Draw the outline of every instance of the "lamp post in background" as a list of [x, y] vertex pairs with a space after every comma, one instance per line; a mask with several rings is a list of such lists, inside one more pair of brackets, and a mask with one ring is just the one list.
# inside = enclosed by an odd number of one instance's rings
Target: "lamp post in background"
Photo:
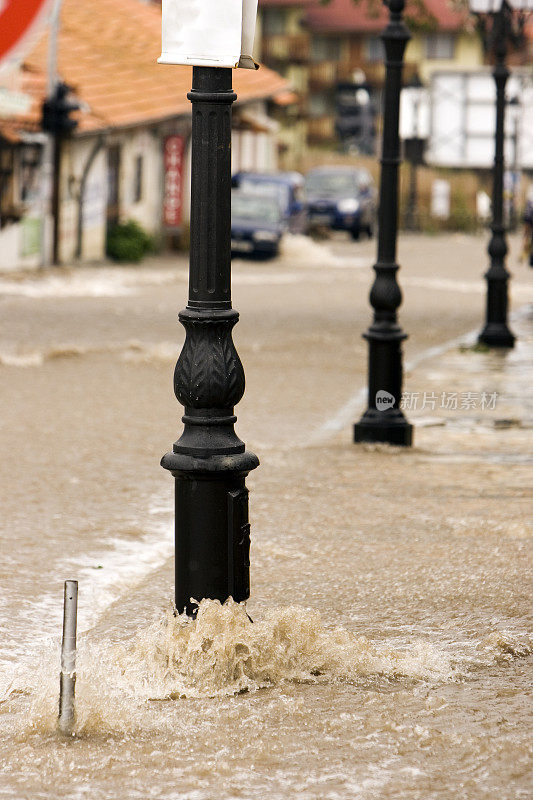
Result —
[[519, 169], [519, 140], [520, 120], [522, 111], [520, 102], [517, 96], [514, 96], [509, 99], [507, 104], [511, 127], [512, 155], [512, 164], [511, 168], [507, 170], [504, 176], [504, 190], [507, 194], [508, 207], [505, 215], [508, 221], [508, 229], [512, 232], [516, 232], [518, 224], [516, 202], [517, 189], [520, 180]]
[[396, 261], [398, 218], [398, 178], [400, 159], [399, 123], [400, 98], [404, 52], [411, 35], [403, 20], [404, 0], [384, 0], [390, 11], [390, 20], [382, 35], [386, 54], [386, 69], [378, 226], [378, 257], [374, 268], [376, 275], [370, 294], [370, 302], [374, 309], [374, 320], [365, 335], [369, 345], [368, 382], [368, 407], [361, 419], [354, 427], [354, 442], [381, 442], [406, 446], [411, 446], [413, 426], [406, 419], [400, 407], [403, 380], [402, 343], [406, 336], [398, 323], [397, 310], [403, 300], [396, 276], [399, 266]]
[[417, 73], [402, 90], [401, 96], [400, 135], [403, 142], [405, 160], [410, 164], [409, 177], [409, 187], [405, 218], [405, 229], [412, 231], [420, 231], [420, 225], [418, 205], [418, 190], [417, 175], [418, 167], [424, 163], [424, 153], [429, 131], [429, 107], [428, 94]]
[[56, 82], [52, 92], [45, 100], [42, 107], [42, 118], [41, 122], [43, 131], [50, 134], [53, 139], [53, 163], [52, 206], [51, 210], [53, 219], [53, 264], [59, 263], [60, 215], [60, 187], [62, 150], [65, 139], [74, 131], [78, 124], [76, 119], [71, 118], [71, 114], [81, 109], [79, 103], [71, 98], [71, 88], [63, 82]]
[[[243, 601], [249, 597], [249, 563], [250, 529], [248, 518], [248, 494], [244, 478], [260, 463], [236, 435], [234, 408], [245, 392], [244, 371], [231, 336], [239, 317], [231, 302], [231, 111], [236, 95], [232, 89], [232, 68], [247, 55], [241, 52], [241, 28], [245, 21], [228, 13], [237, 6], [223, 8], [219, 0], [203, 0], [191, 29], [187, 32], [188, 0], [172, 0], [163, 7], [163, 53], [160, 63], [193, 63], [192, 91], [187, 95], [192, 104], [191, 235], [188, 305], [178, 316], [186, 331], [186, 340], [175, 369], [174, 386], [176, 397], [185, 408], [183, 434], [160, 462], [175, 477], [175, 541], [176, 611], [194, 615], [199, 602], [204, 598]], [[255, 27], [255, 8], [250, 11]]]
[[519, 44], [522, 37], [526, 12], [533, 10], [533, 0], [470, 0], [470, 10], [479, 17], [487, 47], [492, 53], [494, 60], [493, 76], [496, 84], [496, 118], [493, 181], [491, 239], [488, 249], [490, 265], [485, 277], [487, 281], [486, 322], [478, 338], [479, 342], [495, 348], [510, 348], [514, 346], [515, 338], [508, 325], [508, 284], [510, 276], [505, 264], [508, 250], [504, 220], [504, 161], [505, 115], [506, 104], [505, 97], [506, 84], [510, 74], [506, 64], [507, 53], [510, 46]]

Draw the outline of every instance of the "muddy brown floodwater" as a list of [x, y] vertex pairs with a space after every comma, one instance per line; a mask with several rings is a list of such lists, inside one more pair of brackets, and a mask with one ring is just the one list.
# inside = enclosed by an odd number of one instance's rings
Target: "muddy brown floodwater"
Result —
[[[402, 240], [403, 324], [408, 332], [406, 388], [416, 430], [413, 450], [351, 445], [349, 428], [363, 409], [367, 345], [359, 338], [369, 321], [367, 298], [374, 243], [349, 244], [341, 237], [320, 245], [291, 240], [282, 259], [272, 263], [236, 262], [234, 300], [242, 316], [235, 337], [249, 379], [236, 430], [263, 462], [250, 479], [252, 526], [252, 596], [246, 608], [204, 601], [195, 622], [172, 616], [172, 483], [157, 462], [180, 429], [180, 411], [172, 394], [172, 370], [183, 340], [174, 318], [186, 295], [186, 262], [161, 259], [140, 268], [97, 268], [0, 278], [0, 459], [2, 538], [0, 614], [0, 798], [54, 798], [202, 800], [352, 800], [523, 800], [532, 796], [531, 719], [531, 586], [533, 281], [525, 268], [515, 268], [513, 325], [518, 345], [511, 353], [482, 353], [470, 347], [482, 316], [484, 238], [456, 236]], [[62, 581], [79, 579], [80, 624], [75, 735], [66, 739], [56, 733]]]

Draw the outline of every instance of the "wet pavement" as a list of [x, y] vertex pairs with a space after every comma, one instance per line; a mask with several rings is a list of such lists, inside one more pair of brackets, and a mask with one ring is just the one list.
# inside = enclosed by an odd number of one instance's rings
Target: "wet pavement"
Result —
[[[531, 587], [533, 272], [513, 264], [513, 323], [518, 346], [509, 353], [482, 352], [472, 346], [484, 312], [485, 238], [460, 236], [403, 238], [401, 246], [402, 324], [408, 334], [404, 405], [416, 428], [413, 450], [351, 444], [351, 426], [363, 410], [367, 347], [361, 335], [371, 319], [367, 300], [375, 242], [351, 243], [341, 236], [319, 245], [295, 238], [277, 262], [234, 262], [234, 305], [242, 314], [234, 337], [247, 374], [247, 394], [238, 409], [237, 431], [262, 461], [250, 478], [252, 529], [252, 625], [239, 607], [206, 604], [194, 625], [172, 618], [172, 482], [158, 462], [180, 430], [181, 411], [172, 394], [172, 372], [183, 338], [175, 316], [186, 300], [187, 272], [184, 258], [155, 259], [142, 267], [56, 270], [44, 276], [0, 276], [0, 350], [2, 533], [0, 620], [0, 796], [22, 798], [290, 798], [525, 798], [531, 796]], [[80, 580], [80, 638], [77, 735], [68, 742], [54, 732], [57, 703], [62, 582], [68, 577]]]

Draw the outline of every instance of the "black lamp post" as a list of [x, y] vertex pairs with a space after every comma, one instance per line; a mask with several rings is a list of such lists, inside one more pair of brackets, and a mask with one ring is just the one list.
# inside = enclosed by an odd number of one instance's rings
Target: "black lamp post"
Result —
[[513, 156], [511, 185], [509, 190], [509, 199], [508, 222], [509, 230], [513, 232], [517, 230], [516, 187], [516, 177], [519, 167], [519, 158], [518, 154], [519, 138], [519, 126], [521, 110], [520, 102], [517, 95], [508, 100], [507, 106], [510, 113], [511, 111]]
[[53, 263], [59, 263], [60, 209], [60, 186], [62, 150], [62, 146], [66, 138], [74, 131], [78, 124], [77, 120], [72, 118], [72, 114], [81, 108], [80, 104], [71, 98], [72, 88], [63, 82], [57, 82], [51, 95], [44, 100], [42, 107], [42, 116], [41, 120], [42, 130], [53, 135], [53, 180], [52, 203], [53, 231]]
[[[487, 281], [486, 322], [478, 338], [479, 342], [495, 348], [509, 348], [514, 346], [515, 338], [508, 325], [508, 284], [510, 276], [505, 264], [508, 249], [504, 221], [504, 152], [505, 130], [505, 93], [507, 81], [510, 74], [506, 64], [507, 53], [510, 45], [517, 45], [522, 37], [524, 18], [524, 12], [533, 9], [533, 0], [470, 0], [470, 7], [473, 13], [480, 15], [480, 23], [485, 35], [486, 47], [492, 51], [494, 59], [493, 75], [496, 86], [496, 111], [495, 152], [493, 174], [492, 219], [491, 228], [492, 234], [488, 249], [490, 265], [485, 277]], [[516, 18], [513, 12], [516, 8], [520, 12]]]
[[370, 294], [370, 301], [374, 311], [374, 319], [365, 336], [369, 343], [368, 388], [368, 407], [361, 419], [354, 427], [354, 442], [383, 442], [398, 445], [411, 446], [413, 427], [406, 419], [400, 407], [403, 380], [402, 343], [406, 336], [398, 323], [397, 310], [403, 300], [396, 276], [399, 266], [396, 261], [398, 218], [398, 176], [400, 160], [399, 123], [400, 98], [404, 52], [410, 36], [402, 17], [406, 0], [384, 0], [390, 11], [390, 20], [382, 35], [386, 54], [386, 68], [379, 210], [378, 221], [378, 257], [374, 268], [376, 275]]
[[192, 142], [191, 235], [189, 301], [178, 317], [186, 331], [186, 340], [175, 370], [174, 385], [176, 397], [185, 408], [183, 434], [160, 462], [175, 478], [175, 530], [176, 610], [194, 615], [198, 602], [204, 598], [218, 599], [223, 603], [230, 595], [237, 603], [249, 598], [249, 562], [250, 528], [248, 521], [248, 494], [244, 478], [260, 463], [255, 455], [247, 451], [234, 430], [234, 407], [243, 396], [245, 386], [244, 371], [232, 339], [232, 330], [239, 316], [231, 305], [231, 108], [236, 96], [232, 89], [232, 69], [194, 66], [193, 87], [188, 96], [193, 105]]
[[409, 113], [410, 129], [407, 134], [403, 133], [404, 156], [410, 167], [408, 196], [405, 217], [405, 228], [410, 231], [420, 231], [420, 225], [418, 207], [418, 184], [417, 175], [418, 167], [423, 164], [426, 139], [422, 134], [420, 119], [422, 110], [426, 100], [426, 91], [417, 73], [402, 90], [402, 99], [405, 104], [405, 110]]

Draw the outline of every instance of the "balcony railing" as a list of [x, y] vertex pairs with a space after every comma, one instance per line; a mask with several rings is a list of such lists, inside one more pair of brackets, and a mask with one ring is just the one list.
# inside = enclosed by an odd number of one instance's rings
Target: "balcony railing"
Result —
[[379, 61], [375, 62], [367, 62], [362, 64], [362, 68], [365, 74], [368, 83], [375, 86], [379, 86], [383, 85], [385, 78], [385, 65], [383, 61]]
[[323, 117], [310, 118], [308, 121], [308, 141], [311, 143], [317, 143], [321, 142], [332, 141], [336, 139], [334, 115], [321, 116]]
[[309, 84], [312, 89], [322, 89], [334, 85], [338, 79], [338, 66], [337, 62], [322, 62], [318, 63], [314, 63], [309, 65]]
[[310, 41], [308, 33], [288, 35], [283, 34], [264, 36], [262, 42], [262, 58], [265, 62], [286, 61], [297, 62], [308, 61], [310, 50]]

